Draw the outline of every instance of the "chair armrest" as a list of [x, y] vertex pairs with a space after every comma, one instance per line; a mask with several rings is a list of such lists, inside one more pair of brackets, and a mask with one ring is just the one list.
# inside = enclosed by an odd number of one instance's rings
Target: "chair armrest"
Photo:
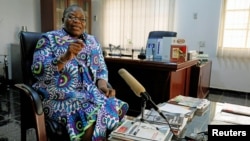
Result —
[[32, 87], [25, 84], [15, 84], [15, 86], [23, 91], [26, 95], [27, 96], [34, 102], [35, 108], [36, 113], [39, 115], [43, 114], [43, 110], [42, 103], [41, 99], [39, 95]]
[[[39, 95], [32, 87], [25, 84], [15, 84], [15, 86], [23, 91], [26, 95], [30, 97], [33, 102], [34, 100], [35, 109], [37, 114], [39, 115], [43, 113], [43, 110], [42, 103], [41, 99]], [[108, 88], [112, 88], [112, 86], [109, 82], [108, 84], [107, 82]]]

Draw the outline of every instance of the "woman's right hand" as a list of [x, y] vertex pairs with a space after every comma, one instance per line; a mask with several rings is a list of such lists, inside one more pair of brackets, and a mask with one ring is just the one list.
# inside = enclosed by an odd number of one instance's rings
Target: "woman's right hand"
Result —
[[80, 51], [85, 47], [84, 44], [85, 43], [81, 40], [79, 39], [75, 41], [70, 43], [66, 52], [64, 55], [60, 56], [58, 66], [58, 71], [61, 71], [66, 63], [71, 60], [75, 58]]
[[[74, 59], [77, 55], [84, 47], [84, 42], [81, 40], [79, 39], [75, 41], [70, 43], [68, 47], [67, 52], [63, 55], [61, 59], [66, 59], [65, 60], [66, 61], [68, 61]], [[65, 61], [63, 60], [61, 60], [63, 61]]]

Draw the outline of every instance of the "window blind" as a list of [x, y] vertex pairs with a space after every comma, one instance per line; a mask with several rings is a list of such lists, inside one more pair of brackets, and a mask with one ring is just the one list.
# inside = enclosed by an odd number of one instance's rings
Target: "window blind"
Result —
[[159, 30], [173, 30], [174, 8], [174, 0], [103, 0], [103, 13], [102, 11], [103, 17], [102, 34], [101, 38], [104, 47], [108, 47], [109, 44], [120, 45], [124, 49], [136, 49], [140, 50], [143, 46], [144, 50], [147, 41], [148, 35], [150, 31]]
[[219, 37], [219, 44], [217, 52], [217, 56], [221, 57], [238, 58], [250, 58], [250, 0], [223, 0], [222, 14], [222, 18]]

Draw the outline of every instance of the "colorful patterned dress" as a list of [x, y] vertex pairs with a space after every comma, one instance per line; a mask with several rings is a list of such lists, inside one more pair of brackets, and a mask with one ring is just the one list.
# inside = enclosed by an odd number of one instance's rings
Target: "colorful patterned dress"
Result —
[[82, 37], [85, 43], [85, 48], [73, 59], [65, 64], [63, 70], [59, 72], [57, 68], [57, 63], [60, 55], [64, 54], [66, 51], [70, 42], [75, 41], [62, 29], [45, 33], [38, 42], [34, 54], [32, 68], [33, 75], [39, 80], [32, 86], [38, 91], [43, 94], [43, 105], [46, 118], [50, 118], [58, 121], [64, 124], [67, 128], [71, 140], [80, 140], [84, 134], [86, 129], [93, 124], [95, 125], [92, 141], [104, 140], [106, 137], [106, 130], [114, 130], [121, 122], [128, 109], [128, 104], [116, 98], [108, 98], [101, 92], [99, 90], [95, 84], [98, 79], [104, 79], [108, 82], [108, 73], [102, 52], [101, 46], [94, 36], [84, 33]]

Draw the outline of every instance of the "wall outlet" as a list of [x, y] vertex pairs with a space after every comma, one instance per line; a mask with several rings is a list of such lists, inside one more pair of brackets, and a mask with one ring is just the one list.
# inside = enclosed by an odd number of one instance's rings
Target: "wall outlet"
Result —
[[193, 14], [193, 19], [195, 19], [195, 21], [198, 17], [198, 13], [196, 12], [194, 13]]
[[206, 45], [205, 46], [205, 41], [200, 41], [199, 43], [199, 47], [205, 47]]

